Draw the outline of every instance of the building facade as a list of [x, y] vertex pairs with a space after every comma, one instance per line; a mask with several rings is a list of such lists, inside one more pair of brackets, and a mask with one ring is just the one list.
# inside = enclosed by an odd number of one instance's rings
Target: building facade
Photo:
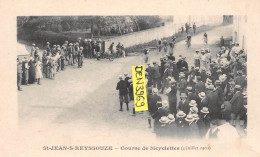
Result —
[[240, 15], [237, 15], [233, 17], [233, 43], [239, 43], [239, 46], [240, 48], [245, 50], [246, 53], [247, 49], [247, 45], [246, 43], [247, 37], [246, 33], [248, 32], [246, 31], [247, 25], [247, 16], [243, 15], [244, 16]]

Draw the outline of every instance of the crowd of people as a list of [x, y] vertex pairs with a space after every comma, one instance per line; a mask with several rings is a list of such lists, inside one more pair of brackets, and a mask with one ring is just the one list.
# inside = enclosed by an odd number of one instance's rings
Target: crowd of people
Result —
[[[219, 137], [227, 138], [228, 134], [233, 134], [228, 137], [238, 137], [237, 129], [246, 129], [247, 123], [247, 62], [246, 52], [239, 48], [239, 44], [237, 43], [226, 47], [222, 46], [220, 51], [216, 53], [216, 56], [214, 60], [209, 48], [203, 48], [194, 52], [194, 64], [188, 65], [185, 57], [180, 55], [176, 61], [174, 56], [171, 51], [166, 57], [160, 58], [161, 63], [153, 62], [152, 64], [148, 63], [146, 68], [148, 111], [148, 122], [150, 129], [152, 126], [152, 118], [154, 122], [153, 125], [154, 131], [158, 136], [163, 137], [198, 138], [221, 138]], [[122, 107], [124, 102], [127, 104], [127, 110], [129, 110], [128, 104], [130, 100], [133, 100], [133, 89], [131, 77], [127, 75], [124, 79], [121, 75], [116, 89], [119, 90], [120, 111], [123, 111]], [[240, 119], [244, 120], [243, 128], [240, 126]], [[167, 96], [169, 99], [162, 99], [163, 95]], [[181, 99], [177, 102], [177, 97]]]
[[78, 68], [83, 68], [83, 58], [95, 58], [99, 60], [103, 53], [113, 53], [117, 56], [125, 56], [125, 53], [123, 44], [118, 43], [116, 47], [116, 51], [114, 52], [114, 46], [113, 48], [114, 42], [109, 47], [109, 52], [104, 52], [104, 43], [101, 39], [96, 40], [88, 39], [83, 40], [80, 38], [74, 43], [70, 43], [66, 41], [61, 45], [53, 45], [51, 46], [50, 42], [46, 42], [46, 44], [43, 49], [42, 54], [37, 46], [33, 42], [31, 47], [30, 55], [22, 58], [17, 58], [17, 89], [22, 92], [21, 85], [26, 85], [38, 83], [40, 85], [41, 78], [45, 78], [54, 79], [57, 72], [65, 70], [65, 66], [73, 66], [77, 64]]

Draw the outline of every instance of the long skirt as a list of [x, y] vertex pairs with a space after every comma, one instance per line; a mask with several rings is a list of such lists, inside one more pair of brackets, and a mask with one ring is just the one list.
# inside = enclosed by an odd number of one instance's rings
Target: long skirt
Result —
[[36, 79], [39, 79], [43, 77], [42, 74], [41, 68], [39, 66], [37, 67], [36, 68]]
[[36, 76], [35, 68], [29, 68], [29, 78], [28, 82], [29, 84], [33, 84], [35, 82]]

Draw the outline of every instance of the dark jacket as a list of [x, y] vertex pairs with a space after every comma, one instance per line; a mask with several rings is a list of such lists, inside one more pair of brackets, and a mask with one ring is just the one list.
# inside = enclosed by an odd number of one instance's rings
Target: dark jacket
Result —
[[178, 108], [183, 111], [186, 115], [189, 114], [190, 110], [189, 102], [187, 98], [184, 103], [181, 101], [180, 100]]
[[213, 114], [215, 113], [219, 113], [220, 111], [219, 105], [218, 102], [218, 96], [217, 92], [213, 91], [208, 94], [206, 100], [207, 98], [209, 112]]
[[119, 95], [123, 95], [128, 94], [128, 91], [127, 84], [124, 80], [120, 80], [117, 84], [116, 90], [119, 90]]
[[231, 108], [231, 112], [233, 113], [237, 113], [235, 114], [240, 113], [242, 112], [244, 108], [243, 104], [244, 100], [243, 94], [241, 92], [237, 92], [232, 96], [234, 97], [230, 100], [231, 106], [232, 104]]
[[156, 63], [156, 65], [153, 66], [155, 67], [152, 67], [152, 78], [160, 78], [161, 76], [159, 67]]
[[195, 85], [195, 89], [196, 93], [206, 92], [205, 91], [205, 83], [201, 81], [197, 82]]

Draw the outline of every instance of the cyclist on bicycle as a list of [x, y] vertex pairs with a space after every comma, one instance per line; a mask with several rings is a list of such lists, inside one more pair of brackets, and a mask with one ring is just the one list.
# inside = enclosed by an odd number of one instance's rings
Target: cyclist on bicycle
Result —
[[207, 43], [207, 39], [208, 41], [207, 37], [207, 33], [205, 32], [203, 36], [203, 38], [206, 45]]
[[191, 36], [189, 32], [187, 35], [187, 39], [186, 39], [188, 47], [191, 43]]

